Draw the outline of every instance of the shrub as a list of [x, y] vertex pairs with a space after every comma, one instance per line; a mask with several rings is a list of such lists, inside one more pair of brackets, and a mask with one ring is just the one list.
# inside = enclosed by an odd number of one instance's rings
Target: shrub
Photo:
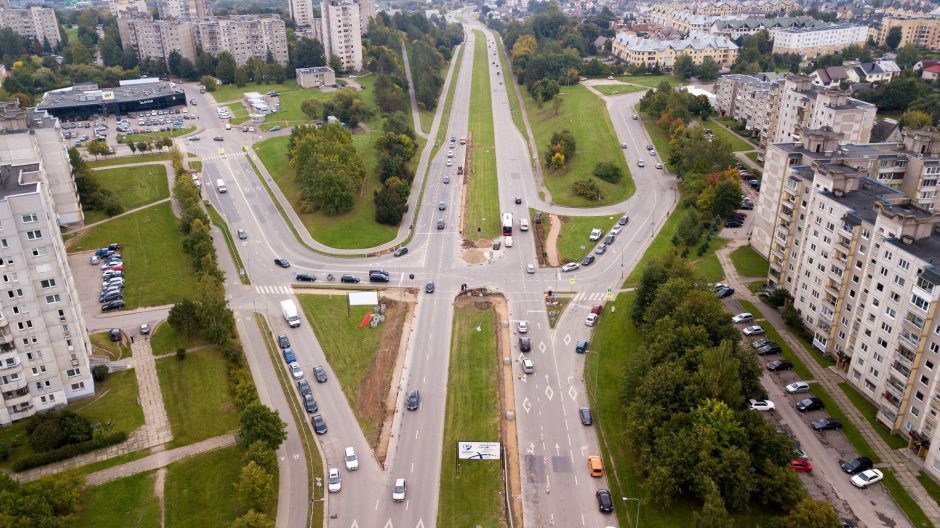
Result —
[[622, 173], [621, 168], [612, 162], [598, 162], [593, 171], [593, 175], [605, 181], [612, 183], [618, 183], [622, 178]]
[[0, 461], [6, 460], [9, 456], [11, 449], [11, 445], [5, 441], [0, 440]]
[[587, 179], [582, 179], [574, 182], [573, 187], [572, 188], [576, 195], [583, 197], [587, 199], [596, 201], [602, 199], [603, 195], [596, 183], [594, 181]]
[[185, 360], [186, 356], [187, 353], [185, 348], [177, 348], [175, 354], [177, 359], [181, 361]]
[[128, 433], [121, 431], [100, 435], [90, 440], [83, 442], [64, 446], [57, 449], [25, 457], [13, 463], [13, 470], [19, 472], [53, 463], [109, 446], [123, 442], [127, 439]]
[[68, 410], [63, 410], [34, 415], [28, 420], [26, 427], [30, 445], [37, 451], [42, 452], [51, 451], [69, 444], [78, 444], [90, 440], [92, 436], [92, 428], [89, 421], [73, 412]]
[[778, 308], [784, 305], [788, 299], [789, 295], [786, 290], [781, 288], [777, 288], [771, 292], [766, 296], [766, 302], [772, 306]]
[[109, 373], [109, 368], [105, 365], [97, 365], [92, 367], [91, 371], [93, 379], [96, 383], [100, 383], [104, 381], [107, 377]]

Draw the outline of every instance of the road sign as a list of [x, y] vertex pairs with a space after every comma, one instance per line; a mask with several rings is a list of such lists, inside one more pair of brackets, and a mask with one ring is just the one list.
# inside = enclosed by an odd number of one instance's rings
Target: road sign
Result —
[[458, 442], [458, 459], [500, 460], [500, 442], [474, 442]]
[[569, 284], [571, 285], [575, 285], [576, 281], [577, 280], [573, 277], [571, 278], [569, 278]]

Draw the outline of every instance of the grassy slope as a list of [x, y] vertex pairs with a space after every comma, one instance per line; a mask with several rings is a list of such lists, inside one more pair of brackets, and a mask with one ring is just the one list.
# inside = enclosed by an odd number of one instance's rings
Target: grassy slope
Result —
[[112, 361], [116, 361], [126, 357], [130, 357], [132, 354], [131, 347], [111, 340], [109, 331], [102, 331], [89, 334], [89, 339], [93, 347], [93, 355], [106, 355], [110, 357]]
[[[111, 191], [117, 197], [125, 212], [126, 211], [169, 197], [169, 192], [166, 168], [159, 164], [147, 164], [133, 167], [125, 167], [94, 171], [94, 177], [100, 187]], [[92, 210], [85, 213], [85, 224], [96, 222], [108, 218], [102, 211]]]
[[97, 168], [119, 165], [137, 164], [160, 161], [167, 161], [171, 158], [167, 152], [158, 153], [136, 154], [132, 156], [115, 157], [98, 160], [87, 160], [88, 167]]
[[479, 227], [483, 238], [493, 238], [499, 235], [500, 217], [497, 172], [496, 165], [489, 67], [486, 41], [482, 31], [475, 31], [475, 44], [469, 117], [469, 129], [472, 139], [471, 165], [472, 169], [464, 215], [467, 234], [475, 233]]
[[[470, 306], [455, 309], [445, 417], [439, 508], [437, 524], [441, 526], [481, 527], [488, 528], [505, 526], [504, 509], [501, 494], [503, 488], [500, 463], [496, 461], [462, 461], [459, 478], [455, 475], [457, 463], [455, 445], [460, 440], [499, 441], [499, 418], [497, 385], [495, 329], [495, 314], [492, 309], [482, 310]], [[475, 331], [477, 326], [482, 327], [480, 332]]]
[[86, 250], [103, 247], [112, 242], [119, 242], [123, 246], [121, 252], [127, 264], [125, 271], [126, 285], [123, 295], [129, 309], [145, 306], [155, 306], [175, 303], [195, 289], [196, 279], [189, 256], [184, 253], [182, 239], [170, 203], [166, 202], [98, 225], [86, 231], [70, 248], [75, 251]]
[[237, 447], [230, 447], [169, 464], [165, 486], [166, 528], [193, 527], [228, 526], [241, 512], [234, 486], [241, 469], [241, 453]]
[[379, 424], [358, 414], [358, 402], [360, 382], [372, 363], [377, 352], [381, 329], [359, 328], [359, 324], [366, 313], [371, 311], [371, 307], [363, 306], [348, 307], [345, 295], [330, 296], [320, 295], [301, 295], [299, 299], [304, 312], [314, 331], [327, 359], [338, 377], [344, 392], [359, 421], [366, 437], [372, 439], [377, 433]]
[[172, 357], [157, 361], [157, 369], [166, 409], [174, 439], [171, 445], [177, 447], [227, 433], [235, 429], [238, 423], [237, 409], [231, 395], [228, 376], [228, 364], [219, 349], [210, 349], [190, 354], [182, 361]]
[[594, 89], [604, 94], [610, 96], [644, 91], [648, 88], [627, 84], [613, 84], [609, 85], [595, 85]]
[[748, 142], [741, 139], [717, 123], [710, 123], [706, 122], [702, 124], [712, 130], [714, 135], [723, 139], [730, 144], [732, 151], [748, 151], [752, 150], [756, 147]]
[[[560, 95], [563, 101], [557, 116], [551, 102], [543, 104], [540, 109], [527, 91], [523, 94], [529, 119], [543, 166], [545, 183], [552, 195], [553, 201], [559, 205], [581, 207], [594, 207], [623, 201], [633, 194], [635, 186], [604, 104], [598, 97], [581, 85], [563, 86]], [[577, 151], [564, 170], [554, 171], [544, 166], [544, 155], [553, 133], [569, 129], [576, 139]], [[591, 174], [596, 164], [601, 161], [611, 161], [621, 168], [624, 178], [618, 183], [614, 184], [598, 179]], [[591, 201], [575, 195], [571, 189], [574, 182], [586, 178], [592, 179], [603, 192], [603, 200]]]
[[81, 507], [73, 525], [99, 528], [159, 528], [161, 524], [158, 499], [154, 494], [154, 472], [151, 471], [109, 482], [99, 486], [88, 488], [81, 498]]

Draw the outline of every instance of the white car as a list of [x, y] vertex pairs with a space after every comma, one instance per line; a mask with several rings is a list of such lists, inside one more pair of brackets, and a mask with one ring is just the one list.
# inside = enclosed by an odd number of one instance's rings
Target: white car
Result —
[[742, 331], [745, 336], [752, 336], [765, 334], [763, 328], [758, 325], [753, 325], [743, 329]]
[[402, 502], [405, 500], [407, 487], [405, 479], [396, 479], [395, 483], [393, 487], [392, 496], [392, 500], [395, 502]]
[[566, 264], [561, 268], [562, 273], [563, 272], [570, 272], [576, 270], [580, 267], [580, 264], [576, 262], [571, 262]]
[[337, 468], [330, 468], [328, 475], [328, 491], [331, 493], [338, 493], [342, 488], [340, 474]]
[[597, 241], [601, 238], [603, 233], [601, 229], [595, 228], [593, 228], [589, 236], [589, 240], [593, 241]]
[[597, 314], [591, 313], [586, 317], [585, 322], [586, 326], [593, 327], [595, 324], [598, 318]]
[[534, 363], [531, 359], [527, 358], [522, 358], [522, 368], [524, 373], [529, 374], [534, 373]]
[[358, 469], [359, 465], [357, 456], [353, 447], [347, 447], [344, 451], [344, 458], [346, 469], [349, 471], [354, 471]]
[[853, 476], [851, 479], [852, 484], [857, 487], [862, 489], [866, 488], [870, 485], [881, 481], [884, 477], [883, 473], [877, 469], [870, 469]]
[[454, 153], [453, 150], [449, 150], [447, 154], [448, 159], [449, 158], [453, 158], [454, 157]]
[[451, 159], [447, 159], [446, 166], [450, 167], [451, 166], [453, 165], [453, 160]]
[[753, 315], [750, 313], [744, 312], [736, 315], [732, 317], [732, 322], [736, 324], [751, 321], [753, 320]]
[[519, 321], [518, 324], [518, 332], [521, 333], [527, 333], [528, 329], [528, 326], [527, 321]]
[[748, 408], [752, 410], [761, 411], [767, 411], [771, 412], [775, 411], [775, 405], [772, 401], [768, 400], [761, 400], [749, 399], [748, 402]]
[[807, 393], [810, 389], [810, 384], [804, 381], [797, 381], [786, 385], [785, 389], [787, 393], [792, 394]]
[[618, 235], [622, 230], [623, 228], [624, 227], [618, 224], [614, 225], [610, 232], [611, 234]]
[[536, 271], [536, 269], [534, 265], [532, 264], [528, 264], [526, 268], [526, 272], [529, 274], [534, 274]]
[[300, 379], [304, 377], [304, 374], [302, 369], [297, 362], [293, 362], [289, 365], [291, 372], [292, 376], [296, 379]]
[[645, 163], [644, 160], [638, 160], [637, 165], [640, 167], [645, 167]]

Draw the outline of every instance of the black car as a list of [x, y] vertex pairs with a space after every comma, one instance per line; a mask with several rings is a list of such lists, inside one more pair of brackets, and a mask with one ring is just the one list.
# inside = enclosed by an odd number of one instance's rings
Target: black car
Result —
[[858, 527], [857, 523], [853, 520], [846, 518], [840, 517], [840, 522], [843, 528], [858, 528]]
[[751, 344], [752, 348], [755, 350], [767, 345], [778, 345], [773, 341], [769, 339], [763, 338], [753, 341]]
[[303, 397], [309, 394], [312, 394], [312, 390], [309, 383], [306, 379], [302, 379], [297, 381], [298, 390]]
[[122, 300], [115, 300], [102, 305], [101, 310], [104, 311], [111, 311], [123, 308], [125, 306], [125, 302]]
[[215, 141], [220, 141], [218, 142], [224, 141], [224, 138], [221, 136], [214, 136], [213, 139]]
[[840, 465], [843, 471], [848, 474], [854, 474], [873, 468], [873, 461], [867, 457], [858, 457], [844, 462]]
[[818, 398], [814, 397], [810, 397], [802, 400], [795, 405], [796, 410], [803, 412], [808, 412], [824, 408], [824, 404], [822, 400]]
[[408, 251], [409, 251], [407, 247], [400, 247], [394, 251], [393, 256], [396, 257], [400, 257], [408, 253]]
[[719, 299], [728, 297], [732, 295], [735, 291], [733, 288], [728, 287], [724, 287], [719, 289], [716, 293], [716, 294]]
[[813, 429], [817, 431], [830, 430], [838, 430], [842, 428], [842, 423], [839, 421], [831, 417], [827, 417], [820, 420], [814, 421], [811, 424]]
[[318, 383], [322, 383], [326, 382], [328, 378], [325, 369], [321, 366], [315, 366], [312, 368], [314, 377]]
[[628, 223], [628, 217], [624, 216], [625, 217], [621, 217], [618, 221], [618, 225], [624, 226], [625, 225]]
[[757, 349], [757, 354], [761, 356], [772, 355], [781, 353], [782, 350], [780, 346], [774, 343], [765, 345]]
[[522, 198], [517, 196], [517, 197], [514, 198], [514, 203], [517, 204], [517, 205], [522, 203]]
[[581, 265], [583, 266], [587, 266], [591, 264], [595, 261], [595, 256], [593, 255], [588, 255], [582, 260]]
[[382, 282], [387, 283], [390, 279], [389, 275], [380, 273], [370, 273], [369, 278], [370, 282]]
[[429, 294], [434, 293], [435, 289], [434, 281], [430, 281], [426, 284], [425, 288], [425, 292]]
[[499, 250], [501, 247], [501, 242], [498, 240], [493, 242], [492, 249], [495, 250]]
[[314, 413], [318, 411], [318, 406], [312, 394], [305, 394], [304, 397], [304, 405], [307, 413]]
[[521, 352], [529, 352], [531, 349], [531, 345], [530, 338], [524, 336], [519, 338], [519, 347]]
[[327, 426], [325, 420], [318, 414], [311, 417], [311, 422], [316, 433], [317, 434], [327, 434]]
[[289, 338], [285, 335], [279, 335], [277, 339], [279, 347], [282, 349], [290, 347]]
[[598, 502], [599, 511], [603, 513], [609, 513], [613, 512], [613, 503], [611, 495], [609, 491], [605, 489], [601, 489], [596, 492], [597, 503]]
[[784, 359], [779, 359], [767, 363], [766, 368], [770, 371], [775, 372], [792, 369], [793, 365], [791, 361]]
[[743, 210], [753, 210], [753, 204], [749, 202], [746, 202], [742, 204], [740, 208]]
[[730, 221], [730, 220], [725, 222], [724, 227], [729, 228], [738, 228], [743, 227], [743, 222], [737, 221]]
[[420, 392], [416, 389], [409, 392], [406, 399], [406, 409], [410, 411], [415, 411], [419, 409], [420, 403]]
[[295, 278], [298, 282], [314, 282], [317, 280], [315, 275], [300, 273], [302, 274], [297, 274]]
[[611, 246], [615, 241], [616, 240], [616, 236], [612, 234], [609, 234], [604, 238], [604, 242], [607, 246]]
[[592, 425], [593, 421], [592, 414], [588, 407], [579, 407], [579, 413], [580, 419], [582, 424], [586, 426]]
[[274, 262], [277, 266], [284, 268], [289, 268], [290, 264], [288, 260], [283, 258], [276, 258], [275, 257]]
[[352, 283], [357, 284], [361, 281], [360, 280], [359, 278], [351, 275], [342, 275], [340, 279], [341, 283]]

